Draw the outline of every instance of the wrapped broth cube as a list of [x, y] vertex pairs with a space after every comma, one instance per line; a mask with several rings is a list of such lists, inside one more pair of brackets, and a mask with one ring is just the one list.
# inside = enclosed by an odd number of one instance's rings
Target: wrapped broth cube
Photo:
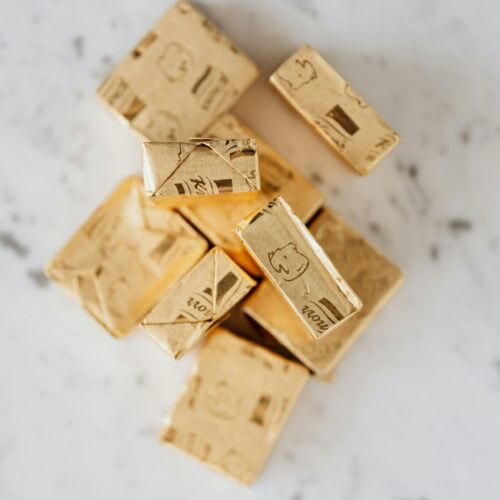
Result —
[[290, 306], [272, 285], [266, 279], [243, 304], [243, 311], [279, 341], [303, 363], [317, 375], [329, 374], [342, 358], [344, 354], [377, 313], [401, 285], [403, 277], [398, 267], [382, 254], [331, 210], [325, 208], [310, 226], [310, 231], [350, 284], [363, 302], [363, 309], [326, 337], [318, 340], [312, 339], [309, 333], [302, 323], [294, 314]]
[[121, 63], [119, 63], [97, 90], [98, 97], [122, 122], [144, 139], [152, 141], [177, 141], [199, 136], [216, 117], [233, 106], [245, 90], [257, 78], [258, 70], [254, 63], [244, 54], [211, 22], [186, 2], [182, 1], [174, 4]]
[[278, 197], [267, 205], [238, 224], [237, 233], [250, 253], [276, 288], [290, 305], [306, 327], [312, 337], [316, 339], [324, 338], [362, 308], [362, 302], [344, 279], [304, 225], [282, 198]]
[[213, 332], [199, 353], [197, 364], [167, 421], [162, 434], [163, 442], [189, 454], [203, 463], [246, 484], [252, 483], [258, 476], [278, 438], [290, 412], [298, 399], [309, 377], [307, 369], [296, 363], [285, 359], [265, 349], [238, 337], [225, 329], [220, 328]]
[[235, 199], [239, 201], [244, 197], [254, 197], [260, 189], [260, 181], [258, 159], [255, 141], [251, 139], [193, 139], [189, 142], [168, 142], [164, 143], [150, 142], [143, 143], [143, 169], [146, 194], [158, 204], [175, 206], [181, 203], [191, 204], [197, 201], [211, 199], [218, 202]]
[[114, 336], [121, 337], [138, 324], [167, 288], [197, 262], [208, 249], [208, 242], [177, 213], [157, 206], [146, 199], [141, 181], [136, 178], [128, 178], [120, 184], [112, 194], [74, 235], [46, 267], [47, 275], [73, 293], [84, 308]]
[[270, 82], [287, 101], [326, 141], [339, 154], [360, 174], [366, 174], [396, 146], [399, 141], [399, 135], [390, 128], [387, 124], [312, 47], [305, 45], [284, 62], [270, 77]]
[[251, 278], [219, 248], [214, 247], [204, 258], [166, 292], [155, 306], [143, 320], [142, 326], [151, 338], [163, 349], [174, 357], [178, 359], [207, 333], [223, 320], [229, 312], [255, 285], [255, 281]]

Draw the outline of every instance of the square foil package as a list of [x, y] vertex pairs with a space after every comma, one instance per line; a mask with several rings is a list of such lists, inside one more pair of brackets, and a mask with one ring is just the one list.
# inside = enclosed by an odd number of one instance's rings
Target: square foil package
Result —
[[281, 195], [285, 197], [303, 222], [310, 220], [323, 204], [324, 200], [322, 194], [313, 186], [296, 170], [253, 131], [230, 114], [226, 114], [215, 121], [204, 133], [209, 136], [244, 138], [249, 137], [256, 138], [258, 152], [261, 190], [253, 200], [235, 201], [228, 200], [223, 203], [201, 202], [194, 205], [179, 207], [180, 212], [208, 238], [212, 243], [221, 247], [240, 265], [246, 270], [255, 276], [261, 275], [261, 271], [250, 256], [237, 236], [235, 230], [236, 224], [249, 214], [261, 207], [275, 197]]
[[311, 225], [310, 231], [353, 288], [363, 302], [362, 310], [344, 323], [331, 334], [319, 340], [312, 339], [307, 330], [296, 317], [288, 304], [268, 281], [264, 281], [250, 297], [243, 304], [243, 311], [260, 325], [273, 335], [303, 363], [315, 373], [319, 375], [330, 373], [350, 346], [402, 283], [403, 276], [399, 268], [382, 254], [331, 210], [325, 208]]
[[146, 194], [153, 202], [167, 206], [175, 206], [181, 203], [189, 204], [197, 201], [211, 199], [220, 202], [223, 195], [224, 201], [229, 200], [236, 196], [236, 200], [240, 200], [242, 196], [253, 197], [260, 189], [260, 180], [256, 144], [254, 139], [210, 139], [193, 139], [189, 142], [143, 142], [143, 174]]
[[46, 267], [46, 274], [74, 294], [84, 308], [114, 336], [121, 337], [138, 324], [166, 289], [196, 263], [208, 249], [208, 242], [177, 213], [156, 206], [145, 198], [141, 181], [136, 178], [128, 178], [119, 185], [108, 199], [99, 207]]
[[305, 45], [282, 64], [270, 77], [270, 82], [295, 110], [360, 174], [366, 174], [396, 146], [399, 141], [399, 135], [394, 131], [389, 126], [312, 47]]
[[152, 141], [176, 141], [198, 136], [219, 115], [233, 106], [242, 94], [258, 75], [258, 70], [254, 63], [244, 54], [210, 21], [186, 2], [182, 1], [176, 3], [144, 37], [128, 55], [112, 72], [97, 90], [98, 97], [120, 120], [144, 139]]
[[291, 306], [314, 339], [324, 338], [362, 308], [362, 302], [340, 274], [321, 247], [283, 199], [279, 196], [260, 210], [239, 223], [237, 227], [237, 232], [247, 249], [273, 284]]
[[163, 349], [174, 357], [178, 359], [208, 332], [224, 319], [232, 307], [236, 305], [255, 285], [255, 281], [251, 278], [220, 249], [215, 246], [203, 259], [165, 293], [160, 299], [156, 305], [143, 320], [142, 326], [152, 339]]
[[281, 432], [289, 414], [300, 395], [309, 376], [308, 371], [302, 366], [238, 337], [227, 330], [220, 328], [211, 334], [206, 344], [202, 347], [197, 364], [171, 414], [162, 435], [163, 442], [189, 454], [206, 465], [229, 475], [243, 483], [250, 484], [257, 478]]

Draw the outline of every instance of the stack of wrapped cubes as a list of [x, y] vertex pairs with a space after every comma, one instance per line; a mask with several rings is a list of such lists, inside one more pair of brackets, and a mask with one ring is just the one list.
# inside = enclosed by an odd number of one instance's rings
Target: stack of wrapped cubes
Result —
[[[402, 271], [325, 205], [321, 193], [259, 136], [228, 112], [258, 75], [257, 66], [210, 21], [186, 2], [177, 2], [100, 85], [97, 97], [142, 140], [143, 178], [125, 178], [45, 268], [48, 275], [75, 295], [82, 306], [111, 334], [119, 339], [138, 326], [171, 358], [178, 359], [200, 342], [196, 365], [161, 434], [162, 441], [249, 485], [257, 478], [289, 414], [310, 378], [328, 380], [344, 353], [402, 281]], [[366, 175], [398, 143], [398, 136], [326, 61], [307, 44], [296, 52], [271, 75], [270, 83], [356, 172]], [[233, 333], [223, 322], [236, 311], [250, 319], [251, 334]]]

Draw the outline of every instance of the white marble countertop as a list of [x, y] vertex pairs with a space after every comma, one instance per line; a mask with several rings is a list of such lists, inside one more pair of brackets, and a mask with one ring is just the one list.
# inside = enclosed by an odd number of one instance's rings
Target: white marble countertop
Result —
[[[200, 2], [212, 18], [262, 67], [263, 77], [246, 95], [234, 110], [322, 189], [332, 206], [403, 267], [406, 284], [349, 353], [331, 385], [310, 381], [260, 479], [250, 490], [157, 443], [162, 417], [170, 408], [194, 359], [192, 355], [174, 364], [142, 334], [118, 342], [109, 337], [61, 288], [49, 283], [40, 272], [43, 265], [122, 177], [139, 170], [139, 142], [98, 104], [93, 92], [104, 76], [169, 5], [170, 0], [5, 1], [0, 2], [0, 144], [3, 162], [0, 172], [0, 298], [2, 304], [0, 346], [0, 499], [176, 498], [397, 500], [500, 499], [500, 112], [500, 4], [494, 1], [368, 0], [207, 0]], [[362, 179], [350, 171], [271, 90], [264, 77], [304, 41], [314, 45], [402, 135], [404, 143], [368, 177]]]

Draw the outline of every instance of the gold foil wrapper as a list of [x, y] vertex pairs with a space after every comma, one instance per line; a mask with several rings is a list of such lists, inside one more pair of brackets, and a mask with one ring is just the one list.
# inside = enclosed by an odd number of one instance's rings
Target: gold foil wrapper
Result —
[[403, 276], [399, 268], [382, 254], [331, 210], [324, 209], [310, 227], [311, 232], [356, 292], [363, 302], [363, 309], [329, 335], [319, 340], [312, 339], [302, 323], [295, 317], [289, 305], [268, 281], [264, 281], [243, 304], [243, 311], [269, 332], [316, 374], [321, 375], [329, 374], [338, 363], [351, 345], [402, 283]]
[[400, 137], [389, 126], [312, 47], [305, 45], [284, 62], [270, 77], [270, 82], [295, 110], [360, 174], [366, 174], [396, 146]]
[[258, 77], [258, 70], [254, 63], [244, 54], [210, 21], [186, 2], [182, 1], [174, 4], [97, 89], [98, 98], [123, 122], [144, 139], [152, 141], [176, 141], [198, 136], [217, 116], [231, 108], [246, 89]]
[[74, 294], [84, 308], [114, 336], [121, 337], [138, 324], [170, 284], [176, 280], [197, 262], [208, 249], [208, 243], [177, 213], [156, 206], [145, 198], [141, 181], [136, 178], [128, 178], [119, 185], [108, 199], [99, 207], [46, 267], [47, 275]]
[[207, 254], [184, 276], [180, 280], [167, 290], [155, 306], [143, 320], [142, 326], [151, 338], [163, 349], [174, 357], [178, 359], [208, 332], [224, 319], [231, 309], [255, 286], [255, 282], [219, 248], [215, 247]]
[[252, 483], [258, 476], [279, 436], [289, 414], [300, 395], [308, 378], [308, 371], [302, 366], [281, 357], [236, 336], [227, 330], [220, 328], [213, 332], [201, 350], [197, 364], [171, 414], [162, 435], [162, 441], [189, 454], [203, 463], [246, 484]]
[[147, 142], [143, 143], [143, 173], [146, 195], [158, 204], [176, 206], [179, 202], [192, 203], [196, 200], [211, 198], [218, 201], [230, 199], [236, 195], [241, 196], [255, 195], [260, 189], [260, 180], [256, 144], [253, 139], [211, 139], [193, 139], [189, 142], [169, 142], [165, 143]]
[[276, 288], [290, 305], [314, 339], [324, 338], [362, 308], [362, 302], [340, 274], [327, 255], [284, 200], [280, 196], [260, 210], [242, 221], [237, 227], [237, 233], [250, 253]]
[[240, 265], [246, 270], [255, 276], [261, 275], [261, 271], [245, 249], [235, 232], [235, 225], [250, 213], [258, 209], [278, 195], [284, 196], [293, 208], [296, 214], [305, 222], [311, 219], [323, 204], [323, 195], [313, 186], [306, 179], [254, 132], [230, 114], [226, 114], [218, 119], [205, 131], [205, 135], [219, 137], [230, 137], [241, 138], [252, 137], [256, 139], [259, 158], [259, 163], [261, 190], [252, 200], [236, 201], [225, 200], [224, 203], [203, 202], [190, 206], [179, 207], [180, 212], [206, 236], [212, 243], [221, 247]]

